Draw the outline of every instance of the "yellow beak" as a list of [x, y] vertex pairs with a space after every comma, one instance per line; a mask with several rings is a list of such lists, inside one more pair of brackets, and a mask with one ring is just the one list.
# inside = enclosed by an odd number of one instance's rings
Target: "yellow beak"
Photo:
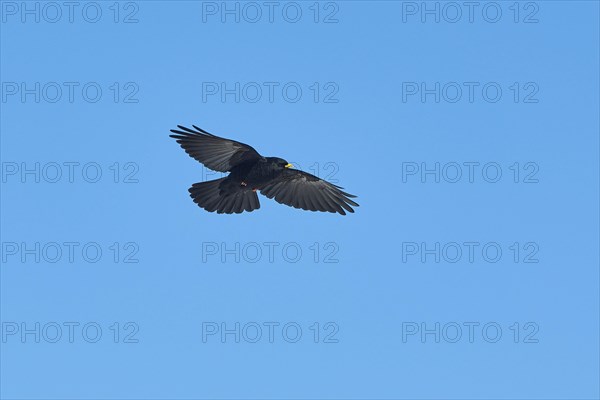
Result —
[[290, 163], [289, 163], [285, 165], [285, 168], [291, 168], [294, 166]]

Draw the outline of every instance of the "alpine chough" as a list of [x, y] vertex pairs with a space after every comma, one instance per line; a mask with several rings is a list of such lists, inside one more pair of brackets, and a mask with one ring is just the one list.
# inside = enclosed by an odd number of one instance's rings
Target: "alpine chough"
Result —
[[206, 211], [229, 214], [258, 209], [260, 205], [256, 191], [282, 204], [305, 210], [337, 213], [344, 215], [355, 212], [351, 206], [359, 206], [351, 198], [357, 197], [343, 191], [341, 187], [325, 181], [315, 176], [300, 170], [292, 169], [292, 165], [283, 159], [276, 157], [263, 157], [252, 147], [243, 143], [213, 135], [193, 125], [193, 129], [178, 125], [178, 129], [171, 129], [172, 135], [188, 155], [201, 163], [210, 169], [221, 172], [229, 172], [229, 176], [219, 179], [193, 184], [189, 190], [192, 200]]

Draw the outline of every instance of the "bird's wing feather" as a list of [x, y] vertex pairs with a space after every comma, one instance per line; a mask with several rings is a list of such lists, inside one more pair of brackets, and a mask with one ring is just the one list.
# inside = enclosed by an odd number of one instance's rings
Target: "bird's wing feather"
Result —
[[360, 206], [355, 202], [350, 199], [357, 197], [341, 190], [342, 188], [325, 181], [313, 175], [299, 170], [291, 169], [286, 169], [275, 179], [260, 188], [261, 193], [267, 197], [275, 200], [279, 203], [306, 210], [317, 211], [337, 212], [346, 216], [345, 210], [352, 213], [355, 212], [351, 206]]
[[174, 138], [186, 152], [191, 157], [203, 164], [210, 169], [221, 172], [226, 172], [231, 170], [235, 166], [247, 161], [251, 161], [263, 158], [255, 149], [250, 146], [240, 142], [219, 137], [211, 134], [193, 125], [194, 130], [180, 125], [178, 125], [179, 130], [174, 129], [170, 130], [175, 134], [169, 136]]

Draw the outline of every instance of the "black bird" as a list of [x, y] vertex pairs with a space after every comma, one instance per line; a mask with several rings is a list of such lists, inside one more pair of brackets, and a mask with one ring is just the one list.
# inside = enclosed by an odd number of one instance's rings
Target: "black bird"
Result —
[[194, 130], [178, 125], [179, 130], [172, 129], [173, 137], [189, 155], [210, 169], [221, 172], [231, 172], [227, 177], [215, 180], [193, 184], [189, 191], [193, 201], [206, 211], [229, 214], [258, 209], [260, 205], [256, 191], [282, 204], [311, 211], [324, 211], [346, 215], [346, 211], [354, 213], [352, 206], [359, 205], [350, 199], [357, 197], [343, 191], [341, 187], [334, 185], [308, 173], [291, 168], [291, 164], [279, 157], [263, 157], [251, 146], [236, 141], [215, 136], [193, 125]]

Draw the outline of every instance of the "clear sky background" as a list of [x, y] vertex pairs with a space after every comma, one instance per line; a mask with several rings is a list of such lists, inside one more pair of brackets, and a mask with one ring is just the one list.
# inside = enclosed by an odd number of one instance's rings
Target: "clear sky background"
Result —
[[[44, 3], [1, 1], [1, 243], [1, 397], [14, 399], [241, 398], [525, 398], [590, 399], [599, 397], [598, 121], [599, 9], [596, 1], [481, 2], [472, 9], [462, 3], [367, 1], [254, 3], [174, 1]], [[261, 197], [261, 210], [241, 215], [215, 215], [199, 209], [187, 195], [190, 184], [219, 177], [189, 158], [167, 134], [178, 124], [195, 124], [211, 132], [250, 144], [264, 155], [282, 157], [311, 173], [328, 178], [359, 197], [356, 213], [348, 216], [303, 212]]]

